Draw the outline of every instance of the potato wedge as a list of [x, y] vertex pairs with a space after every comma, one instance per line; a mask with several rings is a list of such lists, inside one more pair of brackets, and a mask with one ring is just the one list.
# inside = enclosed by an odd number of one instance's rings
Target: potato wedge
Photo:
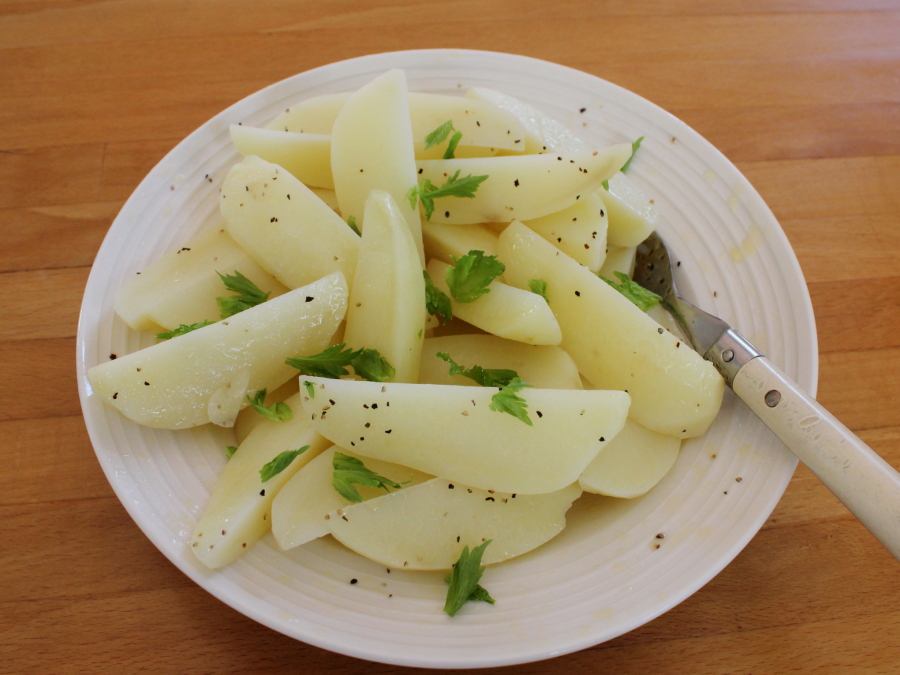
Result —
[[[271, 528], [273, 501], [284, 485], [304, 466], [331, 444], [311, 428], [310, 420], [301, 414], [301, 406], [298, 394], [285, 401], [297, 414], [293, 419], [283, 422], [264, 419], [241, 444], [220, 475], [191, 539], [191, 549], [199, 560], [209, 568], [219, 568], [237, 559]], [[284, 451], [300, 449], [304, 446], [310, 447], [300, 454], [281, 472], [263, 483], [259, 471]]]
[[330, 189], [334, 188], [330, 162], [331, 144], [330, 136], [303, 133], [283, 132], [232, 124], [230, 128], [231, 139], [236, 149], [244, 156], [257, 156], [266, 161], [281, 166], [306, 186]]
[[608, 191], [601, 187], [599, 192], [608, 211], [609, 221], [608, 240], [613, 246], [632, 247], [637, 246], [655, 230], [659, 219], [659, 212], [632, 180], [620, 171], [608, 180]]
[[349, 301], [344, 338], [349, 347], [377, 349], [395, 369], [394, 382], [417, 382], [426, 312], [424, 279], [416, 246], [403, 215], [388, 192], [373, 189], [366, 203], [358, 263]]
[[348, 281], [354, 277], [360, 239], [337, 214], [296, 178], [280, 167], [256, 157], [247, 157], [230, 170], [223, 184], [220, 207], [229, 234], [261, 266], [290, 288], [298, 288], [339, 270]]
[[346, 219], [352, 217], [363, 227], [365, 204], [370, 192], [375, 189], [387, 191], [393, 198], [404, 217], [415, 242], [422, 268], [425, 264], [422, 242], [421, 223], [418, 210], [411, 207], [405, 195], [416, 183], [416, 169], [405, 74], [400, 69], [394, 69], [380, 76], [351, 95], [335, 120], [331, 144], [331, 160], [336, 194], [342, 216]]
[[272, 298], [284, 293], [289, 289], [254, 262], [223, 228], [219, 227], [200, 233], [177, 250], [152, 263], [126, 282], [118, 291], [115, 301], [115, 311], [131, 328], [141, 331], [161, 332], [160, 329], [171, 330], [182, 324], [189, 325], [207, 320], [216, 321], [221, 315], [215, 298], [230, 295], [216, 272], [231, 274], [238, 270]]
[[464, 547], [468, 545], [471, 549], [490, 539], [481, 564], [496, 563], [530, 551], [556, 536], [565, 526], [565, 513], [582, 492], [576, 483], [551, 493], [530, 495], [489, 492], [436, 478], [427, 482], [332, 512], [327, 522], [332, 535], [344, 545], [365, 557], [389, 567], [414, 570], [434, 570], [449, 569], [457, 562]]
[[596, 387], [628, 391], [633, 400], [629, 416], [644, 426], [657, 432], [682, 438], [698, 436], [706, 431], [720, 408], [725, 382], [712, 365], [649, 317], [603, 281], [520, 223], [512, 223], [499, 237], [500, 258], [506, 265], [506, 276], [512, 285], [525, 288], [531, 278], [546, 280], [549, 301], [563, 332], [561, 347], [571, 355], [582, 372]]
[[613, 281], [617, 281], [615, 274], [616, 271], [622, 272], [630, 278], [632, 277], [634, 270], [636, 255], [636, 247], [619, 247], [608, 244], [606, 257], [598, 275]]
[[487, 255], [496, 255], [497, 235], [490, 228], [482, 224], [464, 225], [447, 225], [440, 223], [429, 223], [423, 230], [423, 235], [426, 259], [436, 259], [448, 264], [452, 264], [452, 256], [459, 258], [473, 250], [481, 250]]
[[474, 381], [461, 375], [449, 376], [449, 364], [435, 355], [439, 352], [447, 353], [457, 364], [470, 368], [477, 365], [487, 369], [514, 369], [521, 378], [536, 388], [555, 389], [583, 389], [577, 367], [572, 358], [561, 349], [554, 346], [534, 346], [490, 335], [453, 335], [425, 339], [423, 346], [419, 382], [425, 384], [472, 386]]
[[629, 404], [629, 396], [623, 392], [528, 389], [518, 393], [525, 400], [532, 427], [512, 415], [490, 409], [495, 388], [364, 382], [305, 377], [316, 385], [315, 399], [303, 399], [304, 412], [313, 419], [316, 430], [333, 442], [358, 454], [399, 464], [475, 487], [527, 494], [557, 491], [574, 482], [593, 457], [622, 428]]
[[452, 298], [446, 282], [446, 273], [450, 266], [438, 260], [430, 260], [427, 270], [435, 286], [450, 297], [453, 315], [496, 336], [533, 345], [558, 345], [562, 338], [561, 331], [552, 311], [542, 297], [529, 291], [516, 288], [495, 280], [490, 283], [488, 292], [473, 302], [461, 303]]
[[573, 153], [443, 160], [423, 160], [418, 162], [420, 183], [427, 179], [437, 187], [444, 185], [447, 179], [458, 171], [460, 179], [469, 176], [489, 176], [479, 186], [473, 198], [443, 197], [434, 200], [435, 210], [430, 219], [436, 222], [450, 224], [464, 224], [496, 222], [539, 218], [565, 209], [598, 189], [601, 183], [619, 170], [631, 154], [631, 144], [621, 144], [598, 150], [590, 150]]
[[579, 485], [587, 492], [622, 498], [635, 498], [647, 493], [668, 473], [678, 456], [681, 443], [680, 439], [654, 432], [629, 419], [620, 433], [600, 452], [579, 477]]
[[[244, 405], [244, 394], [265, 388], [273, 391], [297, 372], [284, 363], [285, 359], [300, 354], [314, 354], [322, 350], [338, 327], [346, 311], [347, 285], [341, 273], [337, 272], [312, 284], [288, 293], [219, 322], [94, 367], [87, 372], [92, 393], [133, 421], [151, 427], [173, 429], [193, 427], [211, 421], [210, 406], [215, 417], [218, 398], [236, 399]], [[231, 389], [243, 389], [240, 395], [232, 394]], [[235, 386], [246, 378], [246, 386]]]
[[604, 202], [594, 193], [586, 196], [572, 206], [559, 212], [536, 219], [525, 221], [525, 225], [594, 273], [598, 273], [606, 257], [606, 249], [607, 217]]
[[[353, 503], [343, 497], [332, 485], [334, 455], [336, 451], [362, 460], [368, 469], [397, 483], [406, 483], [405, 488], [430, 480], [432, 476], [403, 466], [370, 458], [363, 458], [344, 449], [332, 446], [307, 464], [290, 479], [279, 492], [272, 505], [272, 531], [280, 547], [285, 550], [298, 546], [329, 533], [328, 521], [330, 512], [349, 506]], [[385, 491], [379, 488], [355, 485], [364, 501], [385, 495]]]

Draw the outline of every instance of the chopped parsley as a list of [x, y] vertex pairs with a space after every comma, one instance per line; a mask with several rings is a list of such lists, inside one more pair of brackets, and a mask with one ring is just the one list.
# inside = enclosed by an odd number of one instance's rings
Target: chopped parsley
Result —
[[332, 485], [339, 494], [349, 501], [355, 503], [362, 502], [363, 498], [353, 484], [370, 487], [381, 488], [389, 492], [389, 488], [400, 489], [405, 483], [397, 483], [366, 468], [362, 461], [357, 458], [335, 451], [333, 459], [333, 470]]
[[446, 270], [446, 282], [453, 298], [457, 301], [463, 303], [473, 302], [489, 291], [488, 285], [505, 271], [505, 265], [498, 260], [496, 255], [486, 256], [483, 251], [473, 250], [458, 259], [451, 255], [454, 265]]
[[634, 157], [636, 152], [640, 147], [645, 137], [643, 136], [632, 143], [632, 153], [628, 160], [625, 163], [620, 170], [623, 173], [625, 173]]
[[645, 312], [654, 307], [663, 299], [655, 293], [644, 288], [632, 280], [624, 273], [616, 270], [614, 273], [619, 280], [618, 284], [601, 276], [600, 278], [627, 298], [640, 309]]
[[305, 375], [336, 379], [350, 374], [346, 367], [351, 366], [357, 375], [367, 380], [381, 382], [394, 378], [395, 370], [389, 362], [375, 349], [365, 349], [353, 350], [342, 343], [328, 348], [319, 354], [305, 357], [286, 358], [286, 364], [299, 370]]
[[488, 387], [506, 386], [515, 379], [518, 378], [517, 372], [509, 369], [485, 369], [477, 365], [467, 369], [463, 366], [458, 365], [447, 353], [439, 352], [435, 355], [441, 359], [450, 364], [449, 376], [460, 375], [472, 380], [481, 386]]
[[261, 482], [264, 483], [284, 471], [294, 460], [298, 456], [307, 450], [311, 446], [307, 445], [298, 449], [285, 451], [276, 456], [273, 460], [266, 464], [260, 471]]
[[251, 406], [260, 414], [274, 421], [288, 421], [292, 419], [292, 412], [288, 404], [281, 402], [268, 406], [265, 405], [265, 400], [267, 393], [267, 388], [256, 392], [253, 397], [249, 396], [246, 397]]
[[426, 136], [424, 148], [426, 150], [441, 143], [446, 140], [451, 131], [455, 131], [450, 139], [448, 146], [443, 156], [443, 159], [453, 159], [455, 155], [455, 150], [462, 137], [462, 132], [454, 130], [452, 120], [448, 120]]
[[235, 269], [234, 275], [223, 275], [217, 272], [227, 289], [237, 294], [232, 296], [216, 298], [222, 319], [227, 318], [264, 302], [269, 296], [269, 292], [264, 293], [251, 281]]
[[434, 316], [440, 316], [443, 324], [445, 324], [452, 320], [452, 309], [449, 297], [441, 290], [434, 285], [427, 271], [423, 270], [425, 285], [426, 309], [428, 313]]
[[508, 384], [502, 386], [499, 392], [493, 395], [491, 404], [488, 406], [491, 410], [508, 413], [530, 426], [534, 426], [526, 411], [527, 405], [526, 401], [517, 395], [518, 392], [527, 387], [533, 386], [523, 381], [518, 377], [514, 377]]
[[547, 282], [539, 279], [532, 279], [528, 282], [529, 284], [529, 289], [534, 293], [541, 296], [549, 305], [549, 300], [547, 296]]
[[230, 460], [238, 448], [235, 446], [228, 445], [225, 447], [225, 451], [226, 459]]
[[204, 321], [188, 325], [181, 324], [176, 328], [169, 331], [157, 334], [156, 338], [164, 340], [168, 340], [188, 333], [211, 324], [214, 322], [205, 319]]
[[315, 388], [314, 384], [308, 381], [304, 381], [303, 384], [308, 394], [310, 399], [315, 399]]
[[480, 586], [479, 582], [484, 572], [481, 561], [485, 549], [492, 540], [487, 540], [470, 552], [467, 544], [463, 550], [451, 573], [444, 578], [449, 585], [444, 610], [450, 616], [454, 616], [467, 601], [482, 601], [494, 604], [495, 602], [486, 589]]
[[352, 215], [348, 217], [347, 223], [350, 228], [359, 236], [361, 236], [361, 233], [357, 225], [355, 216]]
[[461, 179], [459, 177], [460, 170], [457, 170], [442, 186], [438, 187], [433, 184], [426, 177], [421, 186], [415, 185], [405, 194], [413, 209], [420, 199], [425, 210], [426, 221], [430, 219], [434, 211], [434, 200], [439, 198], [448, 197], [473, 198], [480, 184], [488, 178], [488, 176], [475, 176], [469, 175]]

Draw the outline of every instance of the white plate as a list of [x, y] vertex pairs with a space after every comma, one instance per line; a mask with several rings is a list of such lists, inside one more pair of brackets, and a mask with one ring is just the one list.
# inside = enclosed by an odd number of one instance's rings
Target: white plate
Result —
[[186, 544], [222, 465], [231, 431], [208, 428], [171, 432], [138, 427], [91, 396], [85, 372], [114, 353], [125, 354], [154, 342], [131, 331], [113, 314], [113, 296], [125, 279], [218, 220], [217, 191], [229, 167], [239, 158], [229, 141], [228, 124], [236, 122], [261, 126], [293, 102], [320, 94], [355, 89], [389, 68], [405, 68], [411, 91], [463, 94], [469, 86], [490, 86], [532, 103], [598, 145], [647, 137], [628, 173], [654, 200], [664, 219], [659, 229], [682, 261], [680, 282], [699, 305], [729, 321], [811, 393], [817, 385], [817, 347], [813, 314], [803, 276], [787, 240], [767, 206], [739, 171], [707, 141], [673, 116], [636, 95], [596, 77], [547, 62], [506, 54], [456, 50], [424, 50], [373, 55], [333, 64], [291, 77], [252, 95], [211, 119], [179, 144], [143, 180], [115, 220], [97, 256], [85, 292], [78, 334], [77, 368], [83, 412], [98, 459], [122, 503], [150, 540], [190, 578], [233, 608], [282, 633], [336, 652], [387, 663], [438, 668], [499, 666], [543, 659], [591, 646], [638, 627], [685, 599], [717, 574], [750, 540], [776, 505], [792, 474], [797, 460], [728, 392], [720, 415], [705, 437], [686, 443], [673, 471], [647, 497], [629, 502], [588, 496], [572, 508], [567, 529], [547, 547], [487, 570], [484, 581], [498, 604], [470, 603], [452, 620], [441, 612], [446, 588], [439, 574], [391, 571], [346, 551], [328, 537], [283, 554], [269, 535], [229, 568], [211, 573], [196, 560]]

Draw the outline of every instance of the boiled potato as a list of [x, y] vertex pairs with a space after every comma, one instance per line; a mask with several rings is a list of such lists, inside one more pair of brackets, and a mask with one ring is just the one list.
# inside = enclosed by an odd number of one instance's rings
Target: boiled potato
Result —
[[536, 388], [557, 389], [583, 389], [576, 365], [569, 355], [556, 346], [534, 346], [489, 335], [451, 335], [425, 339], [423, 346], [419, 382], [425, 384], [448, 384], [471, 386], [474, 382], [462, 375], [449, 375], [449, 364], [435, 355], [439, 352], [447, 353], [458, 365], [470, 368], [477, 365], [487, 369], [508, 369], [516, 371], [519, 377]]
[[358, 454], [407, 466], [473, 487], [520, 493], [554, 492], [572, 483], [605, 444], [622, 428], [629, 404], [629, 396], [623, 392], [526, 389], [518, 394], [526, 403], [532, 427], [512, 415], [489, 409], [498, 388], [364, 382], [303, 377], [316, 385], [315, 398], [303, 401], [304, 412], [314, 420], [314, 428], [331, 441]]
[[525, 152], [529, 154], [539, 154], [547, 152], [575, 152], [590, 149], [589, 145], [576, 136], [573, 132], [556, 120], [530, 105], [513, 97], [491, 89], [479, 87], [472, 87], [468, 91], [465, 97], [492, 104], [516, 117], [526, 128], [526, 143]]
[[339, 213], [339, 207], [334, 190], [333, 189], [329, 189], [310, 187], [310, 190], [330, 208], [334, 211]]
[[423, 160], [418, 162], [420, 181], [429, 180], [434, 185], [440, 187], [459, 170], [459, 179], [469, 176], [489, 176], [479, 186], [473, 198], [443, 197], [434, 200], [435, 209], [430, 219], [436, 222], [450, 224], [486, 223], [539, 218], [565, 209], [598, 189], [601, 182], [612, 176], [631, 156], [631, 144], [621, 144], [598, 150], [588, 150], [575, 153], [440, 160]]
[[92, 394], [137, 423], [156, 428], [179, 429], [207, 423], [219, 415], [217, 405], [237, 401], [231, 423], [245, 400], [244, 395], [266, 388], [273, 391], [297, 372], [285, 363], [285, 358], [318, 353], [326, 346], [345, 315], [348, 290], [342, 274], [337, 272], [314, 283], [286, 294], [211, 325], [94, 367], [88, 373]]
[[417, 570], [434, 570], [449, 569], [457, 562], [464, 547], [473, 548], [490, 539], [481, 564], [491, 564], [528, 552], [556, 536], [565, 526], [565, 513], [582, 492], [576, 483], [547, 494], [513, 494], [477, 489], [437, 478], [427, 482], [334, 511], [326, 522], [333, 536], [344, 545], [366, 557], [388, 567]]
[[238, 244], [264, 268], [290, 288], [298, 288], [339, 270], [348, 281], [354, 277], [360, 239], [337, 214], [292, 175], [276, 165], [255, 157], [248, 157], [232, 168], [225, 179], [220, 200], [220, 208], [228, 231]]
[[411, 207], [406, 197], [407, 191], [416, 184], [416, 169], [405, 75], [402, 70], [394, 69], [377, 78], [350, 96], [335, 120], [331, 143], [331, 160], [336, 194], [342, 216], [346, 219], [353, 217], [364, 229], [364, 209], [370, 192], [375, 189], [387, 191], [395, 201], [409, 228], [419, 254], [421, 267], [425, 263], [422, 242], [421, 223], [418, 210]]
[[[272, 522], [270, 514], [275, 497], [292, 476], [329, 446], [329, 442], [314, 431], [308, 418], [301, 414], [300, 393], [285, 401], [297, 415], [285, 422], [264, 419], [240, 445], [219, 476], [202, 516], [195, 527], [191, 541], [191, 547], [196, 557], [208, 567], [217, 568], [228, 564], [239, 557], [270, 529]], [[284, 451], [296, 450], [305, 446], [310, 446], [283, 470], [263, 484], [259, 471]]]
[[[463, 132], [459, 145], [460, 156], [470, 147], [522, 152], [524, 148], [524, 126], [516, 117], [489, 103], [452, 96], [426, 93], [408, 93], [409, 114], [414, 140], [419, 152], [426, 136], [448, 120], [453, 120], [455, 130]], [[335, 119], [352, 94], [345, 93], [319, 96], [297, 104], [278, 116], [266, 127], [273, 130], [331, 135]], [[443, 156], [448, 140], [436, 147], [437, 157]]]
[[351, 348], [375, 348], [395, 369], [394, 382], [417, 382], [426, 312], [424, 279], [416, 246], [403, 215], [388, 192], [373, 189], [366, 203], [358, 263], [349, 301], [344, 339]]
[[[465, 255], [472, 250], [481, 250], [487, 255], [496, 255], [497, 235], [490, 228], [482, 224], [464, 225], [448, 225], [440, 223], [429, 223], [423, 230], [423, 235], [426, 259], [436, 259], [448, 264], [452, 264], [452, 256], [459, 258]], [[502, 280], [502, 276], [497, 278]]]
[[634, 270], [636, 255], [636, 247], [619, 247], [608, 244], [607, 249], [606, 257], [598, 275], [610, 280], [618, 282], [615, 272], [618, 271], [624, 273], [630, 278], [632, 277]]
[[329, 136], [301, 133], [274, 131], [232, 124], [230, 128], [231, 139], [237, 150], [244, 156], [257, 156], [264, 160], [280, 166], [308, 187], [316, 187], [330, 189], [334, 188], [330, 162], [331, 141]]
[[[332, 485], [334, 451], [360, 459], [368, 469], [397, 483], [403, 483], [406, 488], [430, 480], [432, 476], [406, 467], [370, 458], [363, 458], [342, 448], [332, 447], [311, 461], [292, 477], [279, 492], [272, 505], [272, 532], [280, 547], [285, 550], [298, 546], [329, 533], [328, 521], [330, 512], [349, 506], [352, 502], [343, 497]], [[384, 489], [355, 485], [361, 497], [365, 500], [379, 497], [385, 494]]]
[[524, 221], [525, 225], [594, 273], [599, 272], [606, 256], [607, 218], [603, 201], [595, 193], [588, 195], [567, 209], [538, 219]]
[[681, 443], [680, 439], [652, 431], [629, 419], [620, 433], [594, 459], [579, 477], [579, 483], [584, 491], [621, 498], [635, 498], [648, 492], [668, 473], [677, 458]]
[[272, 298], [285, 293], [288, 289], [253, 261], [223, 228], [214, 228], [199, 234], [180, 248], [152, 263], [125, 283], [118, 291], [115, 301], [115, 311], [132, 329], [143, 331], [159, 332], [208, 320], [215, 321], [221, 317], [216, 298], [231, 295], [216, 272], [232, 275], [236, 270], [249, 279]]
[[473, 302], [461, 303], [452, 298], [446, 280], [446, 274], [450, 266], [437, 260], [430, 260], [427, 270], [434, 285], [450, 297], [453, 315], [492, 334], [505, 338], [534, 345], [558, 345], [562, 337], [559, 326], [550, 308], [542, 297], [532, 292], [513, 287], [495, 280], [490, 283], [488, 292]]
[[633, 401], [629, 415], [637, 422], [657, 432], [682, 438], [698, 436], [705, 432], [718, 412], [724, 389], [724, 381], [712, 365], [603, 281], [520, 223], [513, 223], [499, 236], [499, 257], [506, 265], [506, 276], [511, 284], [521, 288], [527, 287], [529, 279], [539, 278], [546, 281], [549, 303], [559, 322], [564, 337], [560, 346], [572, 356], [582, 373], [599, 388], [629, 391]]
[[633, 247], [645, 240], [656, 228], [659, 218], [658, 212], [633, 181], [620, 171], [608, 180], [608, 191], [600, 188], [600, 194], [607, 207], [609, 215], [608, 241], [614, 246]]

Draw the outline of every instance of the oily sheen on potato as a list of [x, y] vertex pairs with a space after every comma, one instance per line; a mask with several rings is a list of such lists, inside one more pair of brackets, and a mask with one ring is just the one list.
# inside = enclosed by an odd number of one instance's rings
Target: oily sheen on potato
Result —
[[337, 272], [311, 284], [288, 293], [219, 322], [94, 367], [87, 373], [93, 393], [133, 421], [151, 427], [171, 429], [189, 428], [215, 420], [224, 426], [231, 426], [239, 410], [246, 405], [245, 395], [262, 389], [275, 389], [297, 372], [285, 363], [286, 358], [317, 353], [326, 347], [345, 314], [348, 290], [343, 275]]
[[365, 382], [302, 377], [314, 384], [314, 397], [303, 396], [303, 410], [312, 420], [317, 431], [337, 445], [364, 456], [400, 464], [473, 487], [526, 494], [552, 492], [571, 484], [606, 443], [622, 428], [628, 412], [629, 395], [620, 391], [594, 391], [527, 389], [518, 393], [526, 402], [533, 427], [509, 414], [489, 409], [497, 388]]

